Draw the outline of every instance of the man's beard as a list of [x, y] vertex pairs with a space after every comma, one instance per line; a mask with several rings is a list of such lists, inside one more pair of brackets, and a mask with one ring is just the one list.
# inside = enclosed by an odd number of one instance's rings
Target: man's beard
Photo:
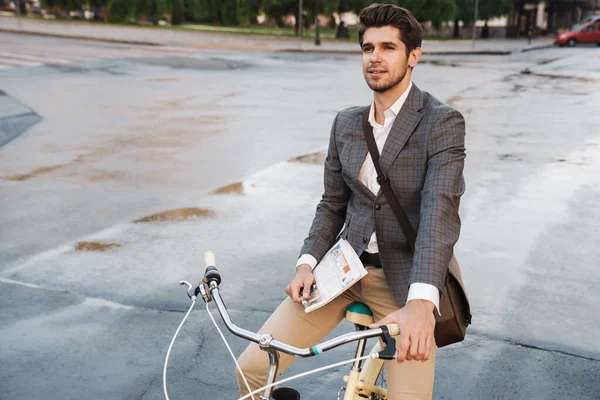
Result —
[[409, 68], [405, 67], [400, 73], [397, 77], [391, 77], [390, 80], [384, 81], [381, 80], [377, 81], [370, 81], [368, 77], [369, 76], [368, 71], [365, 75], [365, 79], [370, 89], [376, 92], [381, 93], [385, 92], [399, 84], [405, 77]]

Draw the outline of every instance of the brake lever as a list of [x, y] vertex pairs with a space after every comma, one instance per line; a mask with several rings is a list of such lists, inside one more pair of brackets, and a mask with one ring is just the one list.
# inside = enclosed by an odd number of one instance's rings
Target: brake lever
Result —
[[202, 282], [198, 283], [195, 287], [188, 282], [184, 280], [180, 281], [180, 285], [185, 285], [188, 287], [187, 294], [190, 299], [194, 300], [200, 295], [206, 303], [211, 302], [212, 298], [206, 284]]
[[380, 327], [382, 330], [382, 334], [381, 336], [382, 340], [386, 346], [384, 350], [380, 351], [378, 354], [378, 358], [386, 360], [393, 360], [397, 358], [396, 351], [396, 340], [390, 335], [388, 327], [385, 324]]

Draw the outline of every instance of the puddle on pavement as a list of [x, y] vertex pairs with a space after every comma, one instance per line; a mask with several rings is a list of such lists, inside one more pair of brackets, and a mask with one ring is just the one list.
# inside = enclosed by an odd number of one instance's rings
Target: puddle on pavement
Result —
[[112, 243], [92, 242], [82, 241], [77, 243], [75, 247], [75, 251], [104, 251], [115, 248], [121, 247], [121, 245], [117, 243]]
[[503, 154], [499, 156], [499, 159], [503, 161], [522, 161], [522, 157], [519, 155], [507, 153], [508, 154]]
[[454, 95], [447, 99], [447, 104], [453, 107], [456, 107], [456, 103], [464, 99], [462, 96], [458, 95]]
[[5, 180], [14, 181], [23, 181], [28, 180], [37, 176], [47, 174], [55, 171], [69, 165], [70, 164], [61, 164], [59, 165], [44, 167], [37, 168], [27, 173], [23, 174], [19, 174], [7, 176], [4, 177]]
[[317, 152], [292, 158], [287, 161], [292, 162], [311, 164], [323, 165], [325, 161], [327, 155], [325, 151]]
[[[89, 176], [88, 180], [92, 182], [107, 181], [114, 181], [121, 180], [125, 177], [126, 173], [119, 171], [109, 171], [97, 169], [92, 169]], [[77, 175], [75, 172], [73, 175]]]
[[244, 194], [243, 183], [242, 181], [240, 181], [220, 187], [213, 191], [213, 194], [235, 194], [242, 195]]
[[36, 177], [42, 175], [48, 174], [82, 164], [90, 162], [96, 161], [98, 155], [103, 155], [99, 152], [94, 152], [96, 153], [92, 153], [78, 156], [68, 163], [61, 164], [36, 168], [29, 172], [23, 174], [19, 174], [11, 175], [3, 177], [4, 180], [13, 181], [25, 181]]
[[193, 57], [177, 56], [170, 56], [172, 57], [158, 58], [138, 58], [131, 61], [135, 62], [168, 67], [175, 69], [186, 69], [212, 71], [233, 70], [247, 69], [252, 67], [252, 65], [246, 62], [233, 60], [225, 58], [213, 57], [206, 59], [202, 59]]
[[150, 78], [143, 80], [146, 82], [158, 83], [163, 82], [172, 82], [181, 80], [181, 78], [172, 78], [165, 77], [161, 78]]
[[135, 223], [162, 222], [170, 221], [179, 222], [201, 218], [211, 217], [214, 216], [214, 212], [210, 210], [201, 208], [191, 207], [183, 208], [169, 210], [147, 216], [133, 221]]

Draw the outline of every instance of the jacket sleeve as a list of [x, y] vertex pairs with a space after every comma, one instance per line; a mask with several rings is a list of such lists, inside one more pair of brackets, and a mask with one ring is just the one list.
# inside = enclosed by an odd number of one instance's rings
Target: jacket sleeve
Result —
[[435, 124], [428, 141], [427, 170], [421, 196], [419, 227], [415, 246], [415, 250], [409, 284], [419, 282], [431, 284], [437, 287], [441, 293], [445, 293], [445, 280], [449, 263], [453, 254], [454, 246], [459, 237], [461, 223], [458, 212], [460, 198], [465, 190], [463, 174], [465, 154], [465, 122], [463, 117], [458, 111], [451, 109], [446, 109]]
[[319, 261], [332, 246], [345, 221], [347, 206], [350, 196], [350, 189], [346, 184], [342, 175], [342, 167], [339, 159], [336, 141], [336, 126], [339, 115], [339, 113], [334, 120], [331, 130], [329, 146], [324, 168], [324, 191], [322, 198], [317, 207], [315, 216], [307, 238], [305, 240], [300, 254], [309, 254]]

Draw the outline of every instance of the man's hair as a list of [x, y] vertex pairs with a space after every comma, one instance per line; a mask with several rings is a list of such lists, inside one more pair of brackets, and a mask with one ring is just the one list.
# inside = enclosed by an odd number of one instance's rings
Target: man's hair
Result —
[[421, 46], [423, 31], [421, 24], [416, 19], [409, 10], [401, 7], [390, 4], [381, 4], [375, 3], [362, 9], [359, 14], [359, 42], [362, 47], [364, 33], [368, 28], [390, 26], [397, 28], [400, 32], [400, 39], [405, 45], [407, 49], [407, 55], [413, 50]]

